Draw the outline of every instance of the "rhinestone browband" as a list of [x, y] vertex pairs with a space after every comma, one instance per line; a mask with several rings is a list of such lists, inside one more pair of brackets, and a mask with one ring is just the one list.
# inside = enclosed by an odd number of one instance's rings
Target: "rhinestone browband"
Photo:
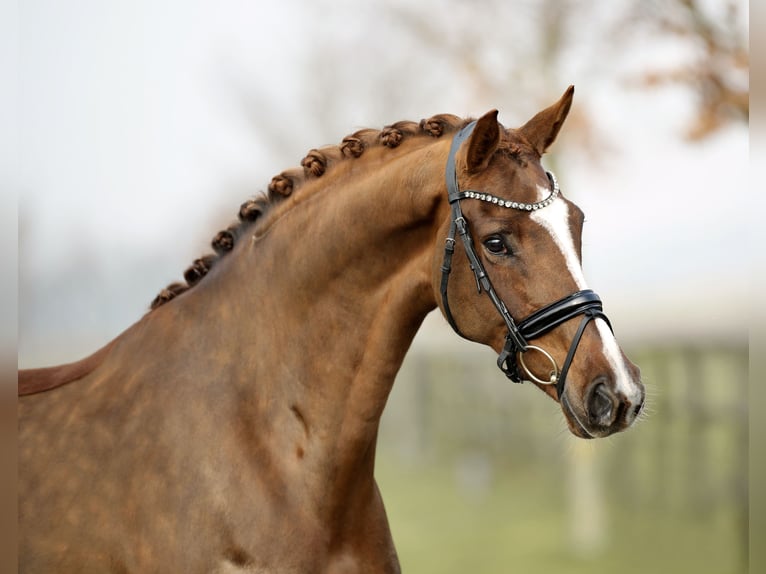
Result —
[[525, 211], [533, 211], [550, 205], [555, 199], [559, 193], [559, 186], [555, 175], [551, 172], [546, 172], [552, 184], [552, 190], [549, 196], [543, 200], [533, 203], [518, 202], [499, 198], [490, 194], [473, 191], [465, 191], [460, 194], [460, 199], [468, 198], [472, 199], [476, 199], [497, 205], [503, 207]]

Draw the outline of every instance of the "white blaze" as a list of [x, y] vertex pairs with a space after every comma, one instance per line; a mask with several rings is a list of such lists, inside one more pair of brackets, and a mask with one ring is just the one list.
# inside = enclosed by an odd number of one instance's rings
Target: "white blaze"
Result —
[[[574, 280], [579, 290], [587, 289], [585, 278], [578, 258], [573, 235], [569, 221], [569, 206], [560, 197], [548, 206], [532, 212], [531, 218], [549, 233], [562, 254], [568, 271]], [[595, 319], [595, 323], [602, 341], [604, 355], [607, 359], [616, 376], [616, 390], [621, 391], [630, 402], [636, 401], [640, 393], [638, 386], [632, 383], [625, 361], [614, 336], [604, 320]], [[547, 197], [550, 191], [547, 187], [538, 186], [539, 195], [540, 199]]]
[[[554, 242], [559, 248], [564, 258], [567, 269], [574, 280], [579, 290], [587, 289], [585, 278], [576, 252], [573, 235], [569, 222], [569, 208], [567, 203], [559, 197], [548, 206], [532, 212], [531, 216], [532, 220], [539, 224], [549, 232]], [[548, 190], [538, 185], [538, 189], [544, 197], [548, 194]]]

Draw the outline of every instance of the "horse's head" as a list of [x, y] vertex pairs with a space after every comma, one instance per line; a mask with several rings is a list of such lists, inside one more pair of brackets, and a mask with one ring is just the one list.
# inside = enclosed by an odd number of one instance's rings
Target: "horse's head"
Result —
[[449, 236], [446, 247], [440, 244], [434, 267], [434, 280], [442, 310], [457, 332], [469, 339], [489, 345], [500, 354], [498, 365], [514, 381], [532, 381], [560, 403], [572, 433], [583, 438], [603, 437], [627, 428], [636, 418], [644, 405], [644, 391], [638, 368], [628, 360], [616, 342], [598, 296], [586, 287], [581, 267], [581, 237], [584, 213], [560, 193], [555, 178], [541, 167], [540, 158], [554, 140], [570, 109], [573, 93], [571, 86], [557, 103], [537, 114], [520, 129], [504, 129], [497, 121], [497, 111], [490, 112], [454, 136], [446, 172], [451, 215], [439, 237]]

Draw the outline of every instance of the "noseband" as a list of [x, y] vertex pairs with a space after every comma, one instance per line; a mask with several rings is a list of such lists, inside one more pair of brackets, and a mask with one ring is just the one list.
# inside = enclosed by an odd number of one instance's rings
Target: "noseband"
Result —
[[[460, 238], [476, 280], [478, 293], [485, 292], [501, 316], [508, 329], [504, 346], [497, 360], [498, 366], [508, 378], [517, 383], [529, 380], [542, 384], [556, 385], [558, 398], [562, 396], [568, 371], [584, 331], [589, 322], [601, 317], [611, 329], [611, 325], [602, 308], [602, 303], [598, 295], [591, 290], [578, 291], [534, 312], [517, 325], [511, 316], [505, 304], [497, 294], [475, 249], [472, 237], [460, 206], [461, 199], [476, 199], [507, 208], [530, 212], [546, 207], [556, 199], [559, 193], [558, 183], [552, 173], [546, 172], [551, 182], [552, 190], [548, 197], [536, 203], [523, 203], [504, 200], [478, 191], [470, 190], [460, 192], [455, 165], [455, 156], [460, 146], [471, 134], [476, 124], [472, 122], [463, 128], [453, 139], [445, 171], [449, 202], [451, 206], [451, 224], [445, 247], [440, 288], [443, 306], [447, 320], [458, 335], [464, 336], [460, 331], [451, 312], [448, 301], [448, 283], [457, 234]], [[583, 316], [561, 369], [547, 350], [527, 342], [544, 335], [569, 320], [578, 316]], [[541, 379], [534, 375], [526, 365], [524, 358], [529, 352], [536, 352], [550, 362], [552, 369], [548, 380]]]

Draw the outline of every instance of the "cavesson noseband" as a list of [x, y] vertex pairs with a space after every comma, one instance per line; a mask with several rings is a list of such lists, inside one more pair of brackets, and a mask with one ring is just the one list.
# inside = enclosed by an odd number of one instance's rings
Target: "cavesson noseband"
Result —
[[[468, 225], [462, 213], [460, 202], [465, 199], [476, 199], [507, 208], [530, 212], [546, 207], [558, 198], [559, 188], [555, 176], [547, 171], [552, 190], [548, 197], [536, 203], [525, 203], [506, 200], [474, 190], [459, 191], [455, 164], [455, 157], [460, 145], [470, 136], [476, 124], [475, 120], [459, 131], [453, 139], [445, 171], [449, 202], [451, 206], [451, 220], [449, 234], [446, 240], [440, 289], [445, 316], [458, 335], [464, 336], [460, 331], [451, 312], [448, 301], [448, 283], [456, 241], [456, 233], [460, 237], [471, 268], [475, 276], [478, 293], [484, 291], [500, 314], [508, 329], [504, 346], [497, 360], [498, 367], [514, 382], [529, 380], [542, 384], [556, 385], [558, 397], [562, 396], [568, 371], [587, 324], [596, 318], [602, 318], [611, 329], [611, 325], [602, 308], [602, 303], [598, 295], [590, 289], [576, 292], [536, 311], [516, 325], [505, 304], [495, 291], [488, 275], [475, 249]], [[561, 370], [550, 353], [538, 346], [531, 345], [527, 342], [542, 336], [567, 321], [579, 315], [583, 316]], [[532, 350], [539, 353], [549, 361], [552, 367], [548, 380], [540, 379], [530, 371], [524, 360], [524, 355]]]

